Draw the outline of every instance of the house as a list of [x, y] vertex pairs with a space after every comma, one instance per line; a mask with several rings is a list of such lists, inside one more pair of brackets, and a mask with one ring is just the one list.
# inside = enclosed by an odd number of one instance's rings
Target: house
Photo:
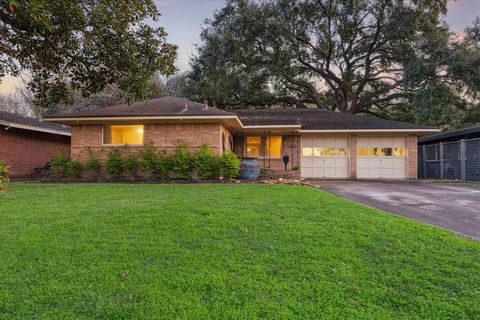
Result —
[[415, 179], [417, 175], [417, 137], [437, 130], [430, 128], [408, 123], [314, 109], [264, 110], [243, 110], [227, 111], [175, 97], [164, 97], [130, 105], [122, 104], [89, 111], [85, 111], [48, 117], [48, 121], [72, 126], [72, 139], [71, 154], [73, 158], [80, 159], [85, 158], [87, 149], [100, 150], [127, 145], [127, 150], [134, 150], [141, 147], [143, 143], [150, 142], [158, 149], [173, 150], [176, 140], [181, 139], [188, 141], [192, 148], [198, 148], [202, 142], [206, 142], [217, 152], [233, 151], [241, 157], [257, 157], [262, 166], [274, 169], [283, 169], [282, 156], [286, 154], [289, 158], [288, 169], [299, 167], [302, 176], [308, 178], [326, 178]]
[[466, 128], [434, 134], [420, 138], [418, 142], [419, 149], [418, 152], [419, 159], [418, 164], [419, 165], [418, 174], [419, 178], [432, 179], [476, 180], [480, 181], [480, 124]]
[[35, 168], [46, 165], [56, 152], [63, 152], [68, 154], [70, 151], [70, 128], [66, 126], [42, 121], [35, 118], [27, 117], [5, 112], [0, 112], [0, 159], [5, 161], [11, 168], [11, 177], [27, 177], [32, 176], [35, 172]]

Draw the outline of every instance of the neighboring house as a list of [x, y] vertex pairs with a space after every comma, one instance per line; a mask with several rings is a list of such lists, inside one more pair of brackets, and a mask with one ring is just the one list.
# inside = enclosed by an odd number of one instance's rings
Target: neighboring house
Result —
[[480, 124], [470, 127], [426, 136], [419, 139], [419, 147], [418, 154], [419, 158], [418, 165], [419, 163], [418, 177], [428, 179], [480, 180]]
[[215, 152], [234, 151], [241, 157], [257, 157], [262, 166], [274, 169], [283, 169], [282, 156], [287, 154], [289, 158], [288, 168], [300, 167], [301, 176], [309, 178], [348, 178], [401, 179], [417, 177], [417, 136], [437, 130], [430, 128], [407, 123], [313, 109], [265, 110], [243, 110], [227, 111], [175, 97], [165, 97], [128, 105], [116, 105], [95, 110], [52, 116], [45, 120], [72, 126], [72, 158], [85, 159], [87, 149], [105, 151], [109, 148], [127, 145], [127, 150], [134, 150], [149, 142], [159, 149], [173, 150], [177, 139], [186, 140], [194, 148], [198, 148], [202, 142], [208, 142]]
[[70, 151], [70, 128], [64, 125], [55, 124], [41, 121], [35, 118], [27, 117], [5, 112], [0, 112], [0, 159], [5, 161], [11, 168], [11, 177], [25, 177], [32, 176], [35, 172], [35, 168], [46, 165], [56, 152], [62, 152], [68, 154]]

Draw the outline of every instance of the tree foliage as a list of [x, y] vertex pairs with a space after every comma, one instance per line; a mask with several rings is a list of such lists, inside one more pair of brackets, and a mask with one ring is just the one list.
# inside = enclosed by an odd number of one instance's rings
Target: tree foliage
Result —
[[0, 0], [0, 78], [6, 74], [18, 75], [21, 70], [26, 70], [32, 76], [28, 86], [35, 94], [36, 104], [45, 107], [54, 104], [68, 101], [68, 89], [76, 90], [86, 96], [102, 91], [108, 84], [116, 84], [124, 94], [123, 99], [129, 101], [145, 98], [150, 78], [155, 73], [172, 74], [175, 69], [173, 64], [176, 56], [176, 46], [166, 43], [166, 31], [161, 27], [154, 27], [147, 25], [146, 20], [158, 21], [159, 14], [153, 0], [51, 0], [47, 1], [35, 0]]
[[451, 42], [452, 34], [441, 18], [446, 12], [446, 0], [418, 1], [384, 0], [286, 0], [260, 2], [244, 0], [230, 0], [206, 25], [201, 35], [202, 41], [192, 62], [192, 70], [189, 75], [189, 89], [193, 97], [199, 100], [207, 99], [221, 106], [237, 107], [280, 104], [304, 107], [311, 105], [325, 109], [353, 113], [369, 113], [400, 118], [417, 118], [428, 109], [417, 110], [418, 105], [437, 107], [443, 110], [445, 106], [455, 106], [469, 104], [478, 97], [479, 85], [478, 52], [478, 29], [478, 21], [464, 41]]

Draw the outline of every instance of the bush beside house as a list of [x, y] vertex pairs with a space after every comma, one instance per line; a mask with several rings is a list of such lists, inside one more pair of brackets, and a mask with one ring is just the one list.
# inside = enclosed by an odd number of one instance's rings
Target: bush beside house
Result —
[[9, 182], [9, 176], [10, 170], [9, 172], [9, 167], [4, 161], [0, 160], [0, 194], [4, 193], [5, 192]]
[[77, 179], [81, 178], [88, 181], [108, 180], [112, 179], [141, 180], [151, 181], [172, 179], [191, 180], [206, 180], [233, 179], [238, 176], [240, 168], [240, 159], [232, 152], [227, 152], [221, 155], [215, 154], [207, 143], [202, 144], [198, 151], [192, 152], [190, 147], [186, 142], [178, 140], [174, 153], [169, 155], [166, 150], [157, 151], [151, 143], [147, 143], [136, 153], [127, 152], [125, 148], [113, 148], [108, 151], [106, 160], [102, 162], [92, 149], [88, 149], [87, 159], [83, 162], [70, 159], [67, 155], [59, 153], [54, 156], [50, 162], [50, 177], [56, 179]]

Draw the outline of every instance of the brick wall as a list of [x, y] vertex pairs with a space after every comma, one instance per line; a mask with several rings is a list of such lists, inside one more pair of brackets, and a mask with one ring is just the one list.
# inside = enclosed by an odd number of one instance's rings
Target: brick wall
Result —
[[11, 166], [11, 177], [24, 177], [33, 176], [35, 167], [44, 166], [49, 161], [56, 152], [63, 152], [67, 155], [70, 151], [70, 136], [65, 136], [28, 130], [13, 128], [6, 130], [0, 125], [0, 158]]
[[[144, 142], [151, 143], [159, 150], [166, 150], [171, 153], [175, 147], [175, 143], [179, 140], [184, 140], [189, 143], [193, 150], [198, 149], [204, 142], [208, 143], [214, 152], [220, 153], [222, 150], [222, 142], [221, 135], [223, 131], [228, 136], [228, 130], [224, 129], [220, 124], [145, 124], [144, 131]], [[87, 155], [86, 149], [90, 148], [96, 152], [100, 159], [104, 159], [111, 147], [102, 144], [102, 125], [76, 125], [72, 127], [72, 143], [71, 154], [73, 159], [84, 160]], [[131, 146], [125, 149], [131, 152], [137, 151], [140, 147], [136, 146]], [[226, 137], [226, 147], [228, 144], [228, 137]]]
[[419, 138], [415, 135], [409, 135], [407, 139], [407, 146], [408, 150], [407, 161], [408, 161], [407, 166], [407, 178], [410, 179], [417, 179], [417, 172], [418, 164], [417, 166], [418, 159], [418, 155], [417, 138]]
[[[300, 136], [296, 135], [283, 135], [282, 138], [282, 156], [286, 153], [289, 157], [289, 162], [287, 168], [290, 170], [292, 167], [300, 165], [301, 153], [301, 143]], [[262, 167], [269, 168], [273, 170], [284, 170], [284, 164], [282, 159], [274, 158], [267, 158], [263, 159], [258, 159], [258, 161]], [[235, 151], [240, 157], [244, 157], [245, 147], [245, 136], [237, 135], [235, 138]]]
[[355, 179], [357, 178], [357, 148], [358, 136], [356, 135], [351, 135], [350, 138], [350, 159], [349, 163], [350, 167], [350, 178]]

